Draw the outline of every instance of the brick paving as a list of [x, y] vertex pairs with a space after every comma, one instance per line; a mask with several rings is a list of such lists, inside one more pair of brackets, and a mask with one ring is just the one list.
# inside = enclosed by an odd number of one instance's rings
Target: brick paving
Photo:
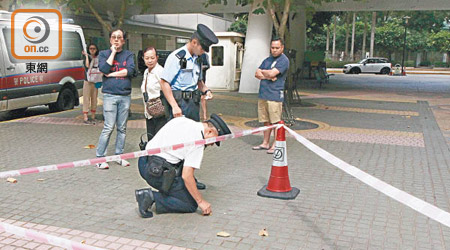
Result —
[[[177, 249], [181, 248], [204, 249], [450, 249], [450, 229], [385, 196], [330, 165], [289, 137], [287, 143], [291, 184], [301, 190], [297, 199], [288, 201], [262, 198], [255, 194], [268, 181], [271, 165], [271, 156], [262, 151], [252, 151], [250, 147], [261, 142], [261, 135], [252, 135], [224, 142], [220, 148], [207, 148], [201, 170], [195, 175], [208, 186], [202, 194], [212, 204], [213, 216], [203, 217], [200, 213], [155, 215], [153, 219], [142, 219], [137, 215], [133, 189], [145, 187], [146, 183], [139, 177], [135, 159], [131, 161], [132, 166], [127, 168], [112, 164], [110, 170], [102, 171], [91, 166], [20, 176], [16, 184], [0, 181], [0, 218], [18, 225], [29, 225], [44, 232], [59, 231], [59, 235], [81, 241], [92, 242], [108, 249], [140, 249], [135, 244], [152, 249]], [[314, 143], [352, 165], [392, 185], [450, 212], [449, 179], [450, 156], [446, 140], [433, 115], [433, 108], [424, 96], [432, 98], [430, 93], [413, 95], [409, 87], [402, 92], [388, 93], [353, 85], [351, 80], [349, 89], [345, 82], [332, 83], [323, 90], [305, 90], [323, 97], [304, 99], [315, 104], [350, 108], [345, 110], [332, 110], [298, 107], [292, 108], [296, 117], [320, 124], [319, 129], [298, 131], [308, 135]], [[80, 126], [79, 110], [57, 113], [0, 123], [2, 134], [0, 138], [0, 171], [92, 158], [95, 154], [95, 149], [84, 149], [85, 145], [96, 144], [102, 126]], [[232, 93], [216, 93], [219, 98], [209, 103], [209, 111], [219, 113], [231, 124], [233, 132], [244, 129], [243, 121], [256, 120], [256, 95]], [[145, 130], [142, 124], [141, 100], [134, 99], [133, 115], [127, 131], [126, 151], [138, 151], [138, 138]], [[0, 233], [1, 249], [52, 249], [39, 243]], [[230, 233], [232, 237], [222, 238], [215, 236], [220, 230]], [[269, 233], [269, 237], [262, 237], [257, 234], [264, 227]], [[415, 112], [418, 116], [406, 117], [403, 112]], [[442, 96], [442, 83], [436, 91], [436, 96]], [[334, 92], [342, 86], [346, 91]], [[357, 112], [366, 109], [378, 112]]]

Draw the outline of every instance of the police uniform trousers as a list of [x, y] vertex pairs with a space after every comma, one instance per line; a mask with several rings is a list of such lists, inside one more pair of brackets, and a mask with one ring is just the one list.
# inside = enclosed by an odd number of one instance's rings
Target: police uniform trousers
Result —
[[[201, 92], [197, 90], [193, 91], [184, 91], [172, 90], [173, 95], [179, 106], [182, 111], [182, 114], [187, 118], [191, 119], [195, 121], [200, 121], [200, 113], [199, 115], [200, 107]], [[161, 91], [161, 97], [165, 110], [167, 121], [171, 120], [173, 118], [172, 108], [164, 96], [164, 95]]]
[[[194, 198], [190, 194], [186, 188], [183, 180], [181, 176], [176, 176], [172, 185], [168, 193], [167, 194], [163, 194], [159, 192], [153, 192], [154, 197], [156, 206], [156, 213], [192, 213], [196, 211], [198, 206]], [[146, 163], [150, 158], [151, 161], [151, 157], [140, 157], [138, 162], [139, 170], [141, 177], [146, 180], [149, 185], [159, 190], [162, 185], [162, 177], [156, 177], [150, 174], [150, 170], [147, 168], [151, 165]]]

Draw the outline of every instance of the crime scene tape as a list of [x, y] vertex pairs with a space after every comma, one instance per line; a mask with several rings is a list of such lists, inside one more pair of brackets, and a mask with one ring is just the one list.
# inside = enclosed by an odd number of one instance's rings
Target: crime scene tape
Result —
[[51, 235], [38, 232], [33, 230], [12, 225], [4, 222], [0, 222], [0, 231], [4, 231], [24, 238], [30, 239], [55, 246], [62, 247], [67, 249], [80, 250], [101, 250], [103, 249], [84, 244], [73, 241], [63, 238]]
[[258, 133], [266, 130], [281, 126], [277, 124], [274, 125], [248, 130], [243, 131], [226, 135], [184, 143], [168, 146], [160, 148], [155, 148], [146, 150], [138, 151], [116, 155], [83, 160], [52, 165], [40, 166], [2, 172], [0, 172], [0, 179], [5, 178], [49, 171], [59, 170], [64, 169], [92, 165], [99, 163], [115, 161], [141, 157], [142, 156], [157, 154], [162, 152], [166, 152], [183, 148], [190, 147], [198, 146], [240, 137]]
[[289, 128], [285, 126], [286, 130], [299, 142], [316, 154], [333, 165], [359, 180], [371, 187], [401, 203], [434, 220], [450, 228], [450, 213], [443, 210], [414, 196], [391, 185], [345, 162], [321, 148], [297, 133]]

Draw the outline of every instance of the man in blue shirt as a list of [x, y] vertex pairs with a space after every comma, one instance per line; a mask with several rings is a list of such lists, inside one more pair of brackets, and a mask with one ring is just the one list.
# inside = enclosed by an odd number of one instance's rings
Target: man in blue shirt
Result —
[[[126, 135], [126, 127], [131, 101], [131, 79], [134, 74], [135, 70], [134, 56], [132, 52], [123, 49], [126, 37], [126, 33], [120, 29], [115, 29], [110, 34], [110, 39], [111, 49], [104, 50], [99, 53], [99, 70], [104, 74], [102, 91], [103, 95], [103, 105], [104, 127], [100, 136], [96, 152], [96, 157], [104, 157], [105, 155], [109, 140], [115, 126], [117, 126], [117, 133], [115, 149], [115, 154], [123, 154]], [[101, 169], [108, 169], [109, 166], [107, 162], [96, 165]], [[123, 166], [130, 166], [129, 162], [125, 160], [116, 162]]]
[[[259, 122], [263, 122], [265, 126], [277, 123], [281, 121], [282, 111], [282, 107], [284, 98], [283, 94], [285, 82], [289, 67], [289, 60], [286, 55], [283, 54], [284, 48], [284, 42], [279, 38], [274, 38], [271, 42], [270, 51], [272, 55], [265, 59], [255, 73], [255, 77], [260, 80], [258, 107], [258, 116]], [[266, 150], [270, 154], [274, 153], [275, 141], [270, 148], [270, 135], [273, 130], [266, 130], [264, 133], [264, 138], [261, 144], [252, 148], [254, 150]]]
[[210, 100], [212, 97], [212, 93], [206, 86], [201, 76], [202, 72], [199, 58], [203, 53], [208, 52], [211, 45], [219, 42], [214, 33], [206, 25], [199, 24], [196, 31], [192, 36], [189, 42], [184, 46], [176, 50], [169, 55], [166, 61], [163, 72], [161, 76], [161, 88], [163, 95], [162, 101], [166, 109], [166, 116], [168, 120], [184, 115], [186, 117], [200, 122], [199, 109], [200, 98], [202, 94], [206, 94]]

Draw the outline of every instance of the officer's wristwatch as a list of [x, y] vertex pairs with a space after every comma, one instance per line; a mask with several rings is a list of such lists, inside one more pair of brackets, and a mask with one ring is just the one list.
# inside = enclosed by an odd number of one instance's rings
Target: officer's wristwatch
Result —
[[211, 92], [211, 93], [213, 92], [209, 89], [208, 89], [203, 92], [202, 93], [204, 96], [205, 94], [206, 96], [207, 92]]

